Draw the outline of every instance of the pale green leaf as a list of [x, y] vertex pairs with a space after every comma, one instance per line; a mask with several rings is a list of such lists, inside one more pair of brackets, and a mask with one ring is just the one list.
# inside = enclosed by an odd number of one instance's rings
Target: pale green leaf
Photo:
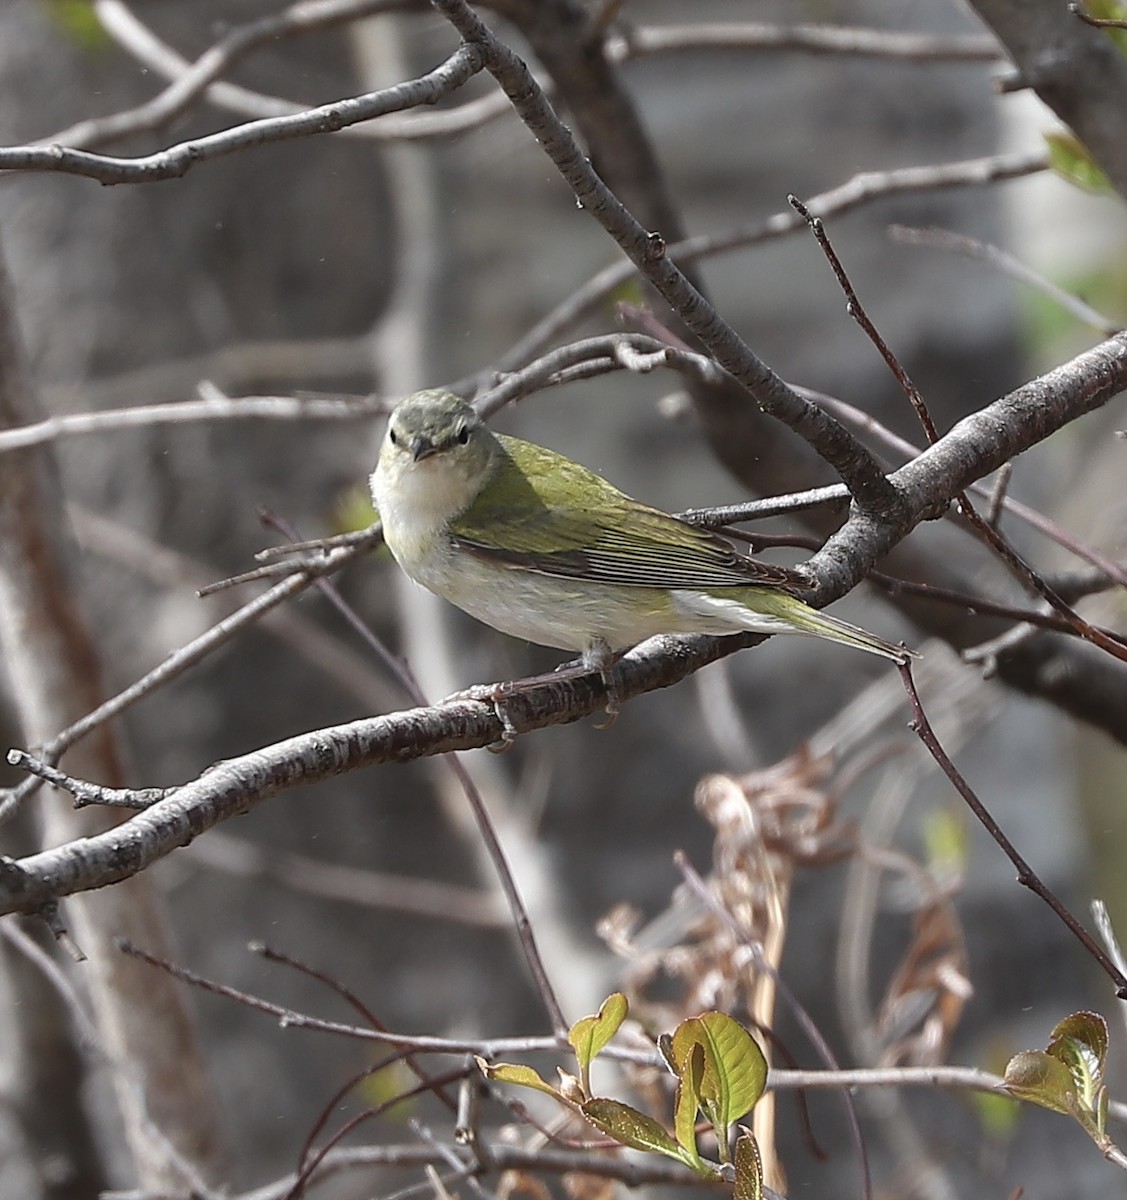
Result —
[[581, 1071], [586, 1072], [590, 1064], [619, 1030], [628, 1013], [628, 1003], [624, 994], [616, 992], [607, 997], [597, 1015], [584, 1017], [574, 1023], [568, 1033], [568, 1039], [575, 1052]]
[[704, 1067], [704, 1051], [698, 1042], [691, 1047], [683, 1069], [679, 1071], [674, 1114], [674, 1130], [677, 1142], [699, 1163], [700, 1159], [695, 1130], [697, 1113], [700, 1106], [700, 1088]]
[[640, 1150], [661, 1153], [699, 1171], [700, 1167], [659, 1122], [626, 1104], [608, 1098], [594, 1098], [583, 1104], [581, 1110], [586, 1118], [599, 1129], [623, 1145]]
[[1012, 1057], [1007, 1065], [1004, 1080], [1007, 1090], [1016, 1097], [1067, 1115], [1074, 1115], [1076, 1108], [1075, 1088], [1071, 1073], [1061, 1061], [1040, 1050], [1021, 1051]]
[[563, 1099], [559, 1090], [548, 1083], [533, 1069], [527, 1065], [503, 1063], [492, 1064], [477, 1056], [476, 1061], [479, 1068], [489, 1080], [531, 1088], [550, 1095], [558, 1099]]
[[1098, 194], [1114, 195], [1115, 191], [1107, 177], [1091, 157], [1086, 147], [1072, 134], [1065, 132], [1051, 132], [1043, 135], [1047, 147], [1050, 167], [1058, 174], [1081, 189]]
[[700, 1105], [714, 1126], [721, 1145], [726, 1144], [727, 1128], [751, 1109], [762, 1095], [766, 1083], [767, 1067], [763, 1054], [749, 1033], [736, 1021], [724, 1013], [711, 1012], [683, 1021], [673, 1035], [673, 1051], [680, 1073], [694, 1044], [699, 1043], [703, 1048], [703, 1071], [700, 1087]]
[[756, 1140], [751, 1132], [744, 1129], [737, 1140], [735, 1148], [735, 1179], [733, 1193], [733, 1200], [763, 1200], [763, 1174], [761, 1157]]
[[1063, 1019], [1053, 1030], [1046, 1053], [1064, 1064], [1071, 1076], [1079, 1110], [1076, 1115], [1090, 1132], [1102, 1135], [1105, 1131], [1107, 1099], [1105, 1081], [1105, 1069], [1108, 1046], [1108, 1032], [1106, 1022], [1101, 1015], [1090, 1012], [1077, 1012]]

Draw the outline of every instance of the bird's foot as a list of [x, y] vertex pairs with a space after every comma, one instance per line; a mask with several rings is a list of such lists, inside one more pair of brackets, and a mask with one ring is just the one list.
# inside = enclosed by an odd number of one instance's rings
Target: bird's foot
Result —
[[598, 672], [606, 691], [605, 720], [595, 725], [598, 730], [607, 730], [616, 722], [620, 709], [620, 698], [612, 676], [613, 666], [619, 655], [614, 652], [606, 641], [598, 639], [589, 646], [579, 661], [579, 667], [582, 672]]
[[508, 750], [518, 737], [519, 731], [509, 715], [506, 700], [518, 687], [517, 683], [509, 681], [475, 685], [447, 696], [443, 702], [478, 701], [491, 704], [502, 727], [501, 738], [487, 747], [492, 753], [503, 753]]
[[618, 657], [604, 641], [591, 646], [579, 659], [561, 664], [552, 672], [512, 681], [475, 685], [446, 697], [445, 702], [472, 700], [491, 704], [502, 727], [501, 739], [488, 748], [498, 754], [508, 749], [516, 739], [519, 732], [508, 710], [507, 700], [515, 694], [555, 680], [599, 674], [606, 692], [605, 712], [607, 718], [595, 726], [601, 730], [609, 729], [616, 722], [620, 709], [620, 696], [613, 680], [612, 669]]
[[510, 716], [507, 705], [507, 697], [515, 690], [514, 683], [500, 683], [495, 685], [490, 698], [493, 706], [494, 712], [502, 726], [502, 732], [500, 740], [487, 746], [491, 753], [500, 754], [506, 752], [517, 739], [519, 732]]

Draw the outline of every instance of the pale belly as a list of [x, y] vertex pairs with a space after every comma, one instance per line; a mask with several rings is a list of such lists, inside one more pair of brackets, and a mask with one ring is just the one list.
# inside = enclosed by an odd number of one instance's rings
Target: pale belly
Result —
[[682, 590], [592, 583], [501, 566], [445, 548], [412, 561], [398, 560], [408, 576], [491, 627], [522, 640], [579, 653], [601, 642], [614, 651], [624, 650], [654, 635], [671, 633], [707, 633], [721, 635], [746, 630], [781, 632], [790, 629], [789, 624], [769, 615], [755, 614], [737, 599]]

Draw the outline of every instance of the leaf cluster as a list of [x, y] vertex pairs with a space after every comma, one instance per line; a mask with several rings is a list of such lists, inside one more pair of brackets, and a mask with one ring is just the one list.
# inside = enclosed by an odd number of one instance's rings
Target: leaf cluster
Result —
[[1107, 1023], [1101, 1015], [1091, 1012], [1075, 1012], [1055, 1025], [1046, 1050], [1023, 1050], [1010, 1059], [1005, 1072], [1005, 1085], [1012, 1095], [1074, 1118], [1106, 1155], [1116, 1150], [1107, 1133], [1109, 1097], [1105, 1079], [1108, 1039]]
[[[762, 1167], [758, 1148], [752, 1132], [741, 1125], [733, 1152], [730, 1137], [733, 1125], [752, 1110], [766, 1089], [767, 1063], [759, 1046], [743, 1026], [723, 1012], [711, 1011], [682, 1021], [673, 1032], [659, 1037], [658, 1048], [677, 1082], [671, 1130], [656, 1118], [620, 1100], [593, 1094], [590, 1075], [592, 1062], [617, 1033], [628, 1015], [628, 1001], [622, 993], [614, 993], [605, 1000], [598, 1013], [576, 1021], [567, 1036], [578, 1065], [578, 1077], [559, 1069], [560, 1085], [553, 1086], [527, 1065], [476, 1061], [488, 1079], [530, 1088], [548, 1094], [623, 1147], [664, 1155], [686, 1165], [703, 1179], [732, 1181], [737, 1200], [758, 1200], [762, 1195]], [[703, 1157], [698, 1140], [698, 1116], [715, 1137], [719, 1162]]]

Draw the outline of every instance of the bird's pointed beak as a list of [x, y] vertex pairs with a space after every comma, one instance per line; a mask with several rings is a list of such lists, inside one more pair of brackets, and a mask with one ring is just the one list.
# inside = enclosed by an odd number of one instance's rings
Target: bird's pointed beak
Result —
[[419, 437], [412, 442], [410, 447], [412, 460], [418, 462], [436, 453], [438, 448], [431, 440], [425, 437]]

